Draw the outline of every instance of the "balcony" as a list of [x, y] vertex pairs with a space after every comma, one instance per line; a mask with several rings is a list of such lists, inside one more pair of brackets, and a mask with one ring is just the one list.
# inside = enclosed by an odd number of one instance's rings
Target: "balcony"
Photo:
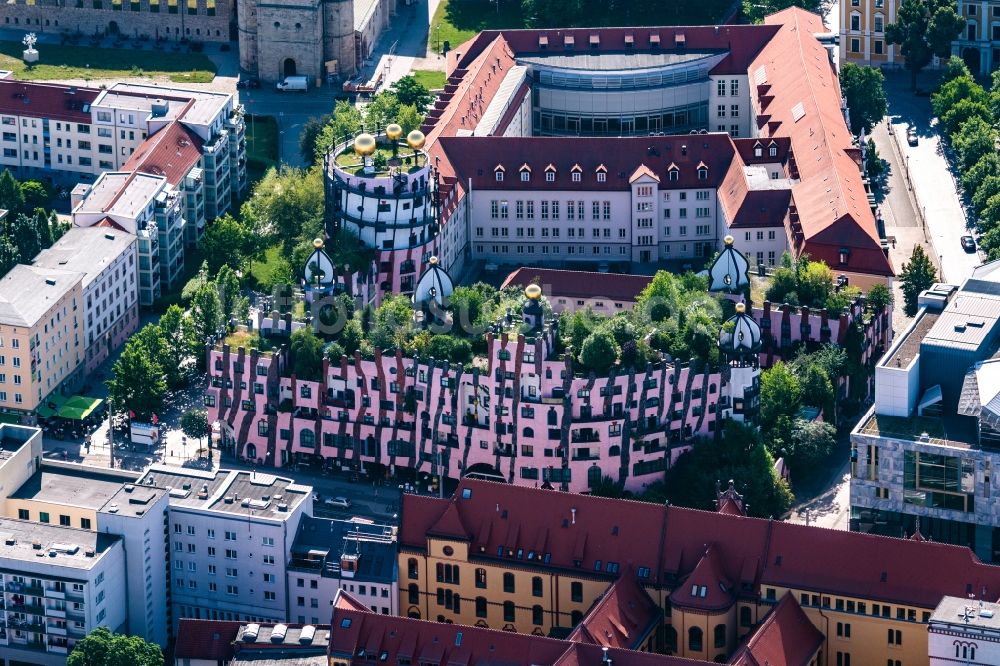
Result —
[[48, 588], [44, 589], [44, 595], [46, 598], [59, 599], [65, 599], [66, 595], [65, 591]]
[[22, 594], [29, 596], [43, 596], [43, 588], [40, 586], [29, 585], [24, 583], [10, 582], [6, 586], [6, 591]]
[[574, 443], [589, 443], [593, 442], [595, 443], [600, 441], [599, 433], [595, 430], [591, 429], [583, 429], [572, 432], [571, 441]]
[[65, 619], [66, 617], [66, 610], [52, 607], [46, 607], [45, 612], [46, 616]]
[[50, 643], [48, 646], [48, 651], [52, 653], [63, 654], [68, 654], [68, 647], [64, 645], [59, 645]]
[[67, 627], [63, 626], [58, 626], [47, 624], [46, 627], [46, 632], [50, 635], [67, 636]]

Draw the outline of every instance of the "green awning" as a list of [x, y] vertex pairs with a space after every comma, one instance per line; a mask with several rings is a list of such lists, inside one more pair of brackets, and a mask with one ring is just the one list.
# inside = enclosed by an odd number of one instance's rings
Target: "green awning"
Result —
[[62, 405], [56, 414], [61, 418], [73, 420], [82, 420], [86, 418], [103, 403], [102, 399], [85, 396], [73, 396]]
[[16, 425], [20, 424], [20, 418], [18, 415], [5, 413], [0, 413], [0, 423], [11, 424]]
[[66, 400], [65, 396], [61, 395], [57, 392], [53, 392], [42, 402], [36, 408], [36, 415], [43, 418], [50, 418], [56, 416], [60, 407], [64, 404]]

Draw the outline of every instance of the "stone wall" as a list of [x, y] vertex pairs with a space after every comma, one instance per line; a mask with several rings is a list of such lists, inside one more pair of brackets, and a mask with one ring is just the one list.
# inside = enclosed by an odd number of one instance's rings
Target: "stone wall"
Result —
[[[117, 32], [130, 39], [140, 35], [174, 39], [186, 38], [196, 41], [226, 42], [230, 40], [230, 24], [235, 21], [235, 9], [232, 0], [196, 0], [196, 14], [189, 13], [183, 0], [140, 0], [136, 4], [127, 1], [117, 4], [111, 0], [39, 0], [35, 5], [26, 5], [19, 2], [0, 4], [0, 25], [6, 28], [46, 33], [73, 33], [109, 35]], [[41, 61], [45, 62], [44, 45], [40, 47]], [[209, 15], [209, 5], [214, 6], [214, 15]]]

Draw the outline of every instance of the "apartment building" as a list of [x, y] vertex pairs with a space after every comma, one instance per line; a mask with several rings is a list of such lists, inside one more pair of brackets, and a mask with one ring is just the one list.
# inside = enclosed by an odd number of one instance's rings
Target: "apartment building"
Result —
[[168, 289], [178, 281], [183, 270], [184, 252], [184, 221], [180, 194], [170, 186], [165, 177], [138, 172], [108, 172], [101, 175], [93, 185], [79, 184], [72, 193], [72, 218], [74, 227], [98, 227], [126, 232], [137, 237], [137, 268], [139, 303], [146, 306], [151, 305], [161, 293], [161, 288]]
[[351, 593], [374, 612], [389, 615], [398, 615], [398, 598], [396, 556], [396, 528], [359, 519], [345, 520], [317, 518], [305, 515], [299, 524], [292, 546], [288, 568], [288, 581], [289, 617], [299, 623], [322, 624], [330, 616], [333, 600], [341, 589]]
[[841, 62], [853, 62], [870, 66], [901, 65], [904, 59], [899, 53], [899, 47], [888, 42], [885, 35], [885, 27], [895, 22], [899, 4], [898, 0], [846, 0], [840, 4], [840, 19], [839, 46]]
[[83, 316], [83, 273], [61, 269], [23, 265], [16, 265], [0, 281], [0, 411], [18, 417], [30, 416], [47, 396], [82, 377], [85, 343], [82, 326]]
[[[944, 596], [991, 600], [1000, 590], [1000, 574], [962, 547], [913, 539], [895, 539], [744, 517], [739, 494], [727, 490], [718, 495], [720, 511], [713, 512], [569, 494], [463, 478], [451, 499], [404, 494], [400, 538], [400, 611], [410, 618], [531, 634], [574, 633], [603, 615], [604, 623], [589, 630], [596, 641], [628, 649], [644, 649], [706, 661], [732, 663], [774, 610], [784, 603], [796, 605], [820, 635], [821, 664], [928, 664], [928, 623]], [[608, 612], [592, 615], [599, 606], [622, 608], [623, 620]]]
[[95, 227], [75, 227], [66, 232], [53, 246], [41, 252], [33, 259], [32, 264], [44, 268], [64, 270], [83, 274], [82, 282], [84, 307], [84, 322], [86, 374], [93, 371], [138, 328], [139, 317], [138, 308], [139, 304], [137, 272], [138, 256], [138, 241], [136, 236], [119, 228]]
[[289, 606], [287, 595], [288, 557], [302, 517], [312, 513], [311, 487], [298, 485], [289, 479], [256, 472], [222, 470], [211, 472], [153, 464], [136, 484], [137, 488], [164, 488], [169, 496], [169, 555], [170, 583], [168, 597], [175, 623], [182, 618], [194, 618], [282, 622], [288, 620]]
[[1000, 392], [997, 353], [1000, 348], [1000, 262], [992, 262], [977, 268], [962, 286], [937, 285], [920, 296], [921, 308], [909, 327], [897, 339], [875, 367], [875, 405], [852, 432], [851, 529], [897, 536], [918, 533], [935, 541], [966, 545], [985, 561], [1000, 561], [1000, 517], [992, 499], [998, 491], [995, 470], [1000, 463], [1000, 427], [994, 399]]

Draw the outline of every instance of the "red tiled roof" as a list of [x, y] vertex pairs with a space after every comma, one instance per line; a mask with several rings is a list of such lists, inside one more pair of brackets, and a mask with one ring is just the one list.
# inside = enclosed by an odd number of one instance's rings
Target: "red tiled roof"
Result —
[[[340, 590], [334, 602], [329, 655], [359, 658], [361, 649], [366, 654], [375, 654], [380, 662], [397, 663], [401, 656], [413, 663], [456, 664], [552, 664], [556, 666], [602, 666], [603, 646], [479, 627], [440, 623], [374, 613], [352, 598], [350, 594]], [[616, 666], [702, 666], [705, 662], [611, 647], [606, 654]]]
[[[800, 180], [793, 188], [793, 197], [801, 222], [803, 243], [795, 249], [836, 269], [883, 275], [893, 275], [892, 264], [882, 251], [879, 237], [855, 156], [856, 149], [843, 115], [838, 77], [825, 48], [813, 35], [826, 31], [818, 15], [794, 7], [765, 17], [765, 24], [780, 28], [749, 66], [751, 97], [758, 117], [768, 116], [770, 121], [761, 128], [763, 136], [786, 136], [790, 138]], [[839, 249], [847, 246], [852, 250], [846, 267], [839, 264]]]
[[425, 550], [427, 529], [453, 504], [473, 553], [482, 558], [529, 562], [532, 566], [583, 571], [612, 578], [607, 569], [608, 562], [617, 563], [621, 571], [649, 567], [649, 584], [671, 584], [690, 575], [700, 563], [708, 545], [717, 556], [712, 571], [739, 593], [746, 587], [756, 590], [763, 584], [851, 595], [932, 609], [944, 595], [1000, 598], [1000, 568], [981, 563], [967, 547], [861, 534], [670, 506], [570, 494], [483, 481], [464, 479], [452, 499], [441, 499], [404, 495], [402, 510], [404, 519], [399, 542], [402, 549]]
[[[0, 83], [0, 114], [24, 115], [89, 124], [91, 120], [89, 107], [102, 91], [94, 89], [2, 79]], [[84, 107], [89, 108], [85, 113]]]
[[[725, 176], [736, 153], [730, 136], [725, 133], [620, 138], [590, 137], [568, 139], [560, 137], [442, 137], [437, 144], [450, 164], [455, 177], [463, 184], [471, 180], [473, 189], [508, 190], [593, 191], [604, 190], [622, 191], [630, 189], [630, 176], [644, 165], [661, 180], [661, 189], [717, 188]], [[547, 182], [543, 173], [550, 162], [556, 169], [555, 181]], [[531, 178], [525, 182], [520, 179], [519, 170], [525, 163], [531, 168]], [[678, 181], [670, 180], [666, 172], [672, 163], [679, 168]], [[582, 176], [579, 182], [572, 181], [571, 170], [577, 163], [582, 169]], [[698, 180], [698, 165], [703, 162], [708, 169], [707, 180]], [[606, 181], [600, 182], [596, 179], [597, 168], [603, 165], [607, 170]], [[505, 173], [503, 181], [496, 181], [495, 170], [500, 165]]]
[[735, 600], [732, 583], [723, 573], [717, 550], [709, 545], [691, 574], [675, 587], [670, 596], [671, 602], [676, 607], [707, 611], [717, 611], [730, 608]]
[[201, 158], [202, 140], [177, 120], [171, 122], [155, 134], [149, 137], [137, 148], [123, 168], [124, 171], [137, 171], [164, 177], [173, 187], [179, 184], [192, 168], [196, 166]]
[[804, 613], [792, 594], [786, 594], [769, 614], [761, 625], [749, 638], [746, 644], [737, 651], [730, 662], [734, 666], [808, 666], [824, 641], [824, 637]]
[[111, 228], [121, 231], [127, 232], [127, 230], [110, 217], [103, 217], [99, 222], [94, 225], [92, 225], [96, 227]]
[[586, 642], [604, 646], [628, 649], [639, 649], [657, 625], [662, 612], [638, 583], [633, 572], [628, 572], [618, 578], [592, 607], [568, 637], [569, 641]]
[[527, 267], [521, 267], [509, 274], [502, 284], [502, 288], [513, 286], [524, 288], [533, 283], [539, 284], [546, 297], [605, 298], [621, 301], [633, 302], [652, 280], [651, 276], [602, 273]]
[[234, 642], [242, 623], [238, 621], [222, 621], [186, 619], [180, 620], [175, 649], [175, 657], [179, 658], [215, 661], [230, 661], [235, 654]]

